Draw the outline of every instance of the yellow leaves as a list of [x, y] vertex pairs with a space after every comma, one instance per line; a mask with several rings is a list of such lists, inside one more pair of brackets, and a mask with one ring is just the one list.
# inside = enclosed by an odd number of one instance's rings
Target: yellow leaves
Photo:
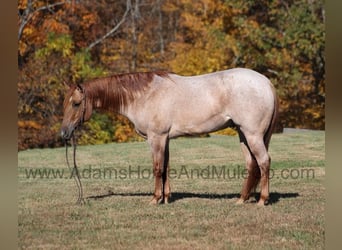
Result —
[[174, 44], [177, 46], [177, 53], [174, 59], [170, 63], [171, 68], [176, 72], [180, 74], [189, 75], [196, 75], [215, 71], [221, 69], [225, 67], [225, 58], [223, 54], [222, 56], [222, 51], [218, 50], [216, 52], [207, 48], [205, 44], [197, 44], [193, 46], [190, 45], [186, 46], [178, 44], [178, 45]]
[[48, 38], [46, 44], [46, 46], [36, 51], [35, 55], [37, 56], [35, 57], [44, 57], [49, 56], [52, 52], [56, 52], [61, 53], [64, 58], [70, 57], [72, 55], [74, 47], [74, 43], [69, 35], [57, 35], [54, 33], [50, 33], [49, 35], [48, 33]]
[[238, 134], [236, 130], [232, 128], [225, 128], [227, 129], [220, 130], [216, 132], [212, 133], [215, 134], [221, 135], [236, 136]]
[[323, 113], [322, 109], [313, 107], [311, 107], [306, 109], [305, 108], [304, 113], [308, 114], [314, 119], [320, 119], [322, 117], [322, 113]]
[[25, 9], [27, 6], [27, 0], [18, 0], [18, 9]]
[[221, 1], [213, 0], [202, 0], [194, 2], [195, 1], [182, 0], [185, 11], [181, 11], [181, 24], [186, 27], [192, 28], [192, 31], [204, 31], [209, 27], [207, 26], [213, 27], [217, 29], [224, 29], [225, 22], [231, 14], [231, 9], [225, 4]]
[[[59, 87], [53, 85], [64, 79], [75, 82], [112, 73], [135, 71], [167, 70], [184, 75], [196, 75], [234, 67], [247, 67], [252, 68], [270, 77], [282, 99], [282, 123], [291, 126], [305, 124], [309, 127], [322, 127], [324, 116], [325, 81], [324, 76], [324, 54], [324, 28], [318, 19], [314, 22], [310, 21], [321, 11], [309, 12], [304, 2], [289, 3], [287, 7], [274, 1], [264, 1], [260, 4], [256, 1], [226, 0], [157, 0], [145, 1], [139, 8], [140, 15], [135, 19], [135, 30], [129, 14], [118, 32], [105, 38], [91, 52], [86, 50], [88, 46], [111, 30], [123, 14], [125, 0], [120, 4], [116, 0], [110, 5], [105, 1], [59, 1], [64, 3], [46, 10], [48, 3], [53, 5], [56, 1], [33, 0], [30, 19], [24, 29], [18, 45], [21, 66], [20, 81], [25, 87], [18, 85], [19, 100], [18, 111], [20, 120], [35, 120], [51, 130], [51, 113], [60, 118], [60, 94], [52, 89]], [[137, 137], [132, 126], [124, 120], [115, 121], [115, 129], [110, 132], [110, 138], [99, 129], [107, 130], [95, 123], [89, 128], [94, 133], [84, 139], [84, 143], [89, 142], [96, 143], [100, 140], [127, 141]], [[24, 16], [29, 0], [18, 0], [19, 18]], [[38, 127], [31, 123], [21, 123], [18, 125]], [[292, 21], [297, 20], [300, 13], [302, 22], [297, 24]], [[97, 138], [94, 142], [90, 140], [93, 135]], [[27, 138], [27, 129], [22, 135]], [[231, 134], [231, 130], [223, 133]], [[321, 5], [316, 0], [315, 5]]]
[[34, 27], [28, 26], [27, 28], [23, 30], [23, 36], [29, 37], [30, 36], [36, 32], [36, 29]]
[[128, 135], [131, 131], [131, 128], [127, 125], [123, 125], [125, 126], [121, 126], [116, 129], [115, 132], [114, 136], [116, 141], [119, 142], [127, 142], [129, 138]]
[[187, 12], [183, 12], [181, 18], [182, 16], [182, 24], [186, 27], [191, 28], [192, 31], [199, 31], [204, 28], [201, 25], [201, 23], [198, 17], [197, 17], [191, 13]]
[[91, 56], [88, 50], [83, 50], [72, 55], [71, 58], [71, 67], [70, 69], [72, 73], [72, 78], [74, 82], [76, 82], [80, 80], [85, 80], [97, 77], [104, 76], [106, 73], [101, 67], [92, 65], [91, 60]]
[[174, 58], [169, 63], [170, 67], [176, 72], [180, 74], [191, 75], [201, 74], [221, 70], [228, 67], [227, 63], [232, 55], [239, 52], [237, 46], [231, 46], [232, 41], [233, 41], [231, 37], [226, 35], [219, 30], [213, 28], [204, 30], [201, 34], [201, 39], [197, 39], [193, 44], [189, 44], [180, 42], [176, 43], [172, 43], [172, 50], [177, 53]]
[[42, 43], [44, 41], [45, 35], [46, 34], [42, 35], [42, 33], [37, 30], [37, 27], [35, 27], [32, 25], [27, 25], [23, 30], [22, 35], [22, 39], [19, 40], [19, 45], [18, 49], [20, 54], [23, 55], [25, 54], [27, 50], [29, 50], [31, 45], [33, 44], [37, 45]]
[[115, 115], [114, 119], [115, 121], [114, 131], [113, 140], [117, 142], [121, 142], [138, 141], [143, 141], [144, 139], [138, 135], [137, 134], [134, 129], [134, 127], [130, 121], [125, 117], [121, 115]]
[[253, 30], [254, 29], [259, 29], [259, 25], [260, 26], [258, 22], [256, 20], [250, 19], [248, 22], [249, 28]]
[[221, 1], [215, 0], [201, 0], [196, 2], [188, 0], [181, 0], [180, 6], [185, 10], [181, 12], [180, 26], [182, 33], [178, 33], [177, 41], [170, 44], [171, 51], [176, 55], [168, 62], [173, 71], [182, 74], [191, 75], [211, 72], [222, 69], [227, 67], [231, 57], [239, 54], [239, 50], [234, 39], [226, 33], [227, 26], [231, 25], [230, 20], [231, 9], [228, 5]]
[[27, 44], [23, 42], [20, 40], [19, 43], [18, 47], [19, 53], [20, 55], [24, 55], [24, 54], [28, 49], [28, 48]]

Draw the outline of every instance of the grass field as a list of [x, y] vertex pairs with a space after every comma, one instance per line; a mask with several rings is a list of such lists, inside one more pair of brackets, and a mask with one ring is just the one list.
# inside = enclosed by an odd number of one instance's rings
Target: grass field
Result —
[[75, 205], [77, 194], [75, 184], [65, 163], [65, 149], [37, 149], [18, 152], [19, 195], [18, 227], [19, 249], [155, 249], [163, 247], [165, 249], [324, 249], [325, 163], [325, 132], [304, 132], [306, 133], [275, 134], [272, 139], [270, 149], [272, 160], [270, 205], [261, 208], [257, 206], [254, 199], [243, 205], [235, 205], [244, 177], [244, 164], [237, 137], [215, 136], [208, 138], [179, 138], [170, 142], [171, 185], [173, 195], [170, 204], [154, 206], [148, 204], [151, 198], [154, 185], [151, 166], [151, 158], [148, 146], [146, 142], [78, 147], [77, 158], [87, 203], [82, 206]]

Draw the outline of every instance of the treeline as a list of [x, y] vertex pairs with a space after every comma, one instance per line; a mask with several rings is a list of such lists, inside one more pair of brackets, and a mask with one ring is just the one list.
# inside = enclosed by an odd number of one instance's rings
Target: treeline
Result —
[[[49, 1], [43, 0], [18, 0], [18, 37], [19, 41], [18, 52], [19, 77], [18, 82], [18, 149], [24, 149], [34, 147], [58, 146], [62, 144], [59, 133], [62, 116], [62, 104], [64, 93], [63, 81], [79, 83], [91, 78], [125, 72], [164, 70], [184, 75], [196, 75], [236, 67], [245, 67], [253, 69], [269, 77], [275, 85], [281, 100], [281, 114], [279, 126], [324, 129], [325, 123], [325, 60], [324, 55], [325, 43], [325, 14], [322, 1], [316, 0], [225, 0], [96, 0]], [[79, 141], [84, 144], [92, 144], [116, 141], [120, 142], [138, 139], [131, 125], [125, 118], [115, 115], [103, 113], [96, 113], [86, 125]]]

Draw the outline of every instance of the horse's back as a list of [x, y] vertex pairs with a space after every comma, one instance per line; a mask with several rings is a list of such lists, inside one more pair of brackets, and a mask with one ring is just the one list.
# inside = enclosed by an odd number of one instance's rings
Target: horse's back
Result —
[[237, 125], [242, 127], [254, 133], [263, 133], [268, 127], [273, 114], [275, 99], [270, 81], [262, 75], [252, 70], [239, 68], [232, 69], [196, 76], [181, 76], [174, 74], [170, 74], [166, 77], [162, 76], [155, 76], [152, 86], [148, 93], [140, 98], [134, 106], [133, 112], [129, 117], [136, 126], [138, 130], [145, 134], [152, 128], [161, 132], [169, 131], [170, 137], [174, 137], [185, 134], [208, 133], [223, 128], [229, 124], [231, 119]]
[[[207, 92], [206, 97], [203, 101], [204, 106], [206, 103], [206, 99], [209, 100], [211, 104], [215, 103], [217, 107], [221, 108], [223, 114], [232, 119], [235, 123], [246, 127], [250, 127], [251, 130], [257, 127], [253, 124], [260, 124], [260, 127], [267, 127], [269, 122], [272, 118], [275, 107], [276, 98], [273, 86], [269, 79], [263, 75], [253, 70], [244, 68], [235, 68], [193, 77], [186, 77], [185, 85], [192, 85], [196, 93], [202, 93], [197, 89], [203, 89]], [[212, 102], [215, 98], [216, 102]]]
[[[206, 126], [209, 130], [218, 128], [227, 124], [228, 120], [233, 120], [234, 123], [242, 126], [249, 130], [255, 130], [258, 123], [260, 126], [260, 130], [264, 131], [272, 117], [274, 108], [274, 94], [272, 90], [272, 85], [268, 78], [257, 72], [249, 69], [237, 68], [196, 76], [192, 76], [186, 77], [174, 75], [170, 77], [176, 84], [179, 91], [171, 99], [176, 100], [173, 107], [178, 107], [173, 115], [178, 124], [189, 123], [200, 130]], [[217, 126], [207, 126], [210, 119], [214, 120]], [[179, 112], [180, 108], [184, 112]]]
[[236, 68], [228, 70], [222, 72], [224, 78], [223, 82], [226, 87], [228, 92], [230, 92], [232, 96], [231, 98], [237, 101], [247, 102], [251, 101], [255, 101], [259, 100], [259, 105], [273, 105], [274, 101], [274, 94], [272, 88], [273, 88], [272, 84], [268, 78], [261, 74], [253, 70], [241, 68]]
[[205, 87], [210, 88], [210, 86], [216, 87], [222, 85], [222, 84], [228, 87], [236, 84], [238, 88], [253, 88], [257, 87], [264, 88], [268, 88], [271, 84], [268, 78], [261, 74], [253, 70], [245, 68], [234, 68], [227, 70], [193, 76], [182, 76], [175, 74], [170, 74], [170, 78], [177, 84], [183, 87], [188, 88], [186, 87], [194, 88], [198, 87], [199, 88]]
[[183, 95], [189, 103], [192, 98], [201, 98], [203, 103], [214, 100], [220, 101], [226, 103], [240, 105], [247, 103], [245, 102], [257, 101], [257, 104], [262, 105], [273, 105], [274, 101], [274, 94], [272, 90], [272, 85], [269, 79], [263, 75], [253, 70], [244, 68], [236, 68], [195, 76], [187, 76], [171, 75], [171, 78], [177, 86], [173, 90], [177, 89], [180, 90], [176, 98], [181, 98]]

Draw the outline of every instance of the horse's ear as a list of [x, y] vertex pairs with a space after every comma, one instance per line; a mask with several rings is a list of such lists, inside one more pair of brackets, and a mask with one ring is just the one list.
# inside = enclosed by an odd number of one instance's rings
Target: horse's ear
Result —
[[83, 87], [79, 84], [76, 85], [76, 90], [77, 90], [82, 93], [84, 93], [84, 91]]
[[63, 78], [63, 84], [66, 90], [70, 89], [72, 86], [72, 84], [71, 84], [65, 80]]

